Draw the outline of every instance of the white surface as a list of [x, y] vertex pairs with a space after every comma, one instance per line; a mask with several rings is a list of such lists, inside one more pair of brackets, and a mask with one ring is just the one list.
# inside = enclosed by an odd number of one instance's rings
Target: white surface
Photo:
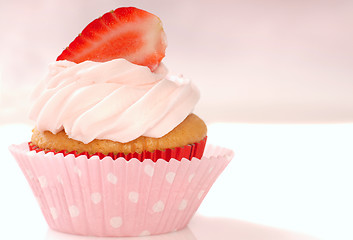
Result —
[[[214, 124], [209, 127], [209, 141], [233, 149], [235, 153], [235, 157], [208, 194], [195, 217], [184, 231], [154, 237], [138, 238], [142, 239], [157, 239], [172, 240], [176, 239], [205, 240], [217, 239], [228, 240], [234, 239], [253, 240], [277, 240], [353, 239], [353, 195], [352, 191], [353, 177], [353, 124], [284, 125], [240, 124]], [[9, 144], [27, 141], [30, 137], [32, 127], [24, 125], [2, 125], [0, 129], [0, 151], [3, 156], [0, 171], [0, 214], [0, 239], [26, 239], [53, 240], [64, 239], [81, 240], [86, 238], [62, 234], [49, 230], [22, 173], [7, 149]], [[93, 240], [103, 238], [88, 238]]]

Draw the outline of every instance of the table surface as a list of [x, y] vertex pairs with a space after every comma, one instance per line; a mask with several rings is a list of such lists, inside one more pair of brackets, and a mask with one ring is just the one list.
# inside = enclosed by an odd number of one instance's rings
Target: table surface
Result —
[[[209, 126], [208, 142], [230, 148], [235, 152], [235, 157], [216, 182], [186, 229], [175, 233], [146, 237], [140, 237], [135, 239], [157, 239], [172, 240], [177, 239], [200, 240], [219, 239], [226, 240], [234, 239], [253, 240], [257, 239], [286, 240], [343, 239], [353, 239], [353, 196], [352, 192], [353, 174], [353, 124], [253, 124], [217, 123]], [[0, 214], [0, 239], [29, 239], [50, 240], [66, 239], [79, 240], [88, 238], [58, 233], [48, 228], [29, 187], [19, 168], [7, 149], [10, 144], [27, 141], [31, 134], [31, 126], [18, 124], [0, 126], [0, 150], [3, 157], [0, 172]], [[87, 239], [104, 239], [91, 237]]]

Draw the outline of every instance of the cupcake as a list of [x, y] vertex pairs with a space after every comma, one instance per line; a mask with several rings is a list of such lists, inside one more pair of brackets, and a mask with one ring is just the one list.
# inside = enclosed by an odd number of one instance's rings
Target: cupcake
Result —
[[207, 128], [204, 122], [192, 112], [199, 98], [199, 92], [189, 79], [169, 75], [166, 67], [161, 62], [165, 54], [166, 40], [160, 19], [151, 13], [132, 7], [116, 9], [91, 22], [73, 42], [62, 52], [54, 63], [50, 64], [47, 76], [38, 84], [33, 94], [33, 106], [30, 112], [30, 118], [35, 121], [31, 142], [10, 146], [10, 150], [16, 159], [31, 187], [49, 226], [54, 230], [74, 234], [96, 236], [135, 236], [166, 233], [184, 228], [198, 208], [209, 189], [231, 159], [233, 155], [232, 151], [216, 146], [206, 146]]

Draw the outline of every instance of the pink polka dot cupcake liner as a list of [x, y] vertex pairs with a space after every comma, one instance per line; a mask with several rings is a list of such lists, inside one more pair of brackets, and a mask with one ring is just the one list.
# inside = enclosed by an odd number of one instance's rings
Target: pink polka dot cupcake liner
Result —
[[19, 145], [11, 145], [9, 149], [15, 158], [29, 183], [50, 228], [62, 232], [79, 235], [96, 236], [142, 236], [160, 234], [179, 230], [185, 227], [200, 205], [205, 196], [218, 177], [233, 157], [233, 151], [217, 146], [207, 145], [202, 158], [183, 159], [179, 160], [172, 159], [168, 162], [162, 159], [155, 161], [148, 159], [142, 161], [133, 158], [128, 161], [122, 157], [115, 159], [107, 156], [102, 159], [97, 156], [88, 157], [84, 155], [76, 156], [72, 154], [65, 155], [60, 153], [30, 151], [27, 142]]

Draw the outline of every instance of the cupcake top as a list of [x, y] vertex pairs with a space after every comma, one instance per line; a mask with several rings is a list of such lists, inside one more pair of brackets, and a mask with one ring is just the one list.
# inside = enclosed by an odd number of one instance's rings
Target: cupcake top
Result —
[[186, 118], [193, 109], [199, 98], [199, 91], [189, 80], [181, 77], [167, 76], [167, 68], [162, 64], [153, 72], [147, 67], [137, 65], [121, 58], [102, 63], [87, 61], [78, 64], [65, 60], [56, 62], [50, 65], [48, 75], [37, 87], [34, 92], [35, 99], [30, 114], [30, 118], [36, 121], [36, 128], [40, 131], [49, 131], [55, 134], [64, 129], [69, 137], [87, 144], [95, 139], [106, 139], [125, 143], [142, 136], [158, 138], [163, 136], [172, 130]]
[[182, 77], [169, 76], [166, 67], [160, 62], [164, 56], [166, 44], [164, 32], [159, 18], [142, 10], [134, 8], [120, 8], [106, 14], [90, 23], [83, 31], [58, 58], [56, 62], [50, 64], [48, 74], [37, 86], [33, 95], [33, 105], [30, 111], [30, 118], [36, 122], [36, 127], [40, 132], [49, 131], [55, 134], [64, 130], [69, 137], [87, 144], [95, 139], [105, 139], [125, 143], [133, 140], [141, 136], [160, 138], [172, 130], [186, 118], [192, 111], [199, 98], [199, 91], [189, 80]]

